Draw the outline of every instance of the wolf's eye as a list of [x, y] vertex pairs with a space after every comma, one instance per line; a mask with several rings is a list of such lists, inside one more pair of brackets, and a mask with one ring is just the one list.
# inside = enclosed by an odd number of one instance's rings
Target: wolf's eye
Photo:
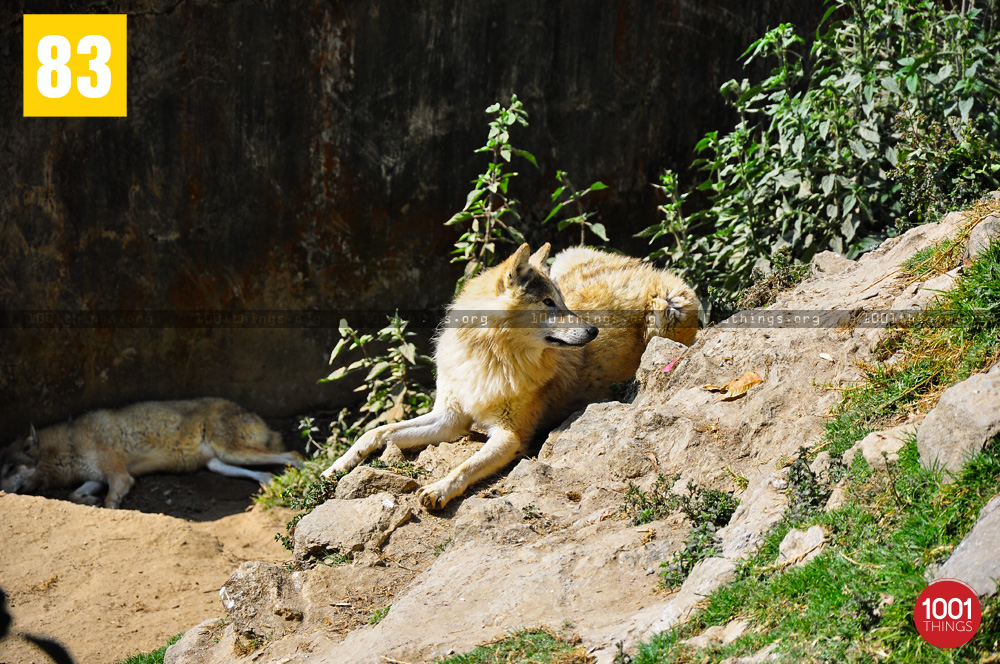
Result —
[[554, 302], [551, 298], [547, 298], [543, 300], [543, 304], [549, 307], [556, 307]]

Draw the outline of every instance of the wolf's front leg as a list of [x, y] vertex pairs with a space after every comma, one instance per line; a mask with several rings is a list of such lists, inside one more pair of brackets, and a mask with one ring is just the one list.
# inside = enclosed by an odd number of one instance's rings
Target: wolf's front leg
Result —
[[381, 426], [371, 430], [362, 435], [349, 450], [322, 473], [322, 477], [330, 477], [336, 473], [348, 472], [365, 460], [369, 455], [384, 448], [387, 443], [391, 442], [403, 450], [425, 446], [434, 443], [450, 441], [468, 432], [472, 420], [453, 408], [444, 407], [410, 420]]
[[513, 431], [500, 427], [490, 428], [487, 443], [471, 457], [448, 474], [445, 478], [418, 490], [417, 495], [423, 505], [429, 509], [441, 509], [453, 498], [463, 493], [468, 486], [496, 472], [509, 463], [515, 458], [521, 445], [521, 440]]

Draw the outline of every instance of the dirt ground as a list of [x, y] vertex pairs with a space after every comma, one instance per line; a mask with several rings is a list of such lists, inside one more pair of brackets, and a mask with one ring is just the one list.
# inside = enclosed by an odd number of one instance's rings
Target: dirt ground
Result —
[[[154, 651], [169, 639], [208, 618], [225, 614], [217, 592], [241, 562], [251, 560], [286, 562], [291, 556], [274, 539], [292, 513], [285, 510], [264, 511], [251, 505], [259, 484], [202, 471], [186, 475], [155, 475], [140, 477], [119, 510], [81, 506], [62, 499], [69, 491], [50, 492], [46, 497], [0, 494], [0, 586], [8, 596], [9, 609], [15, 620], [11, 631], [46, 636], [62, 641], [79, 664], [112, 664], [138, 652]], [[24, 664], [50, 662], [25, 641], [16, 637], [0, 642], [0, 664]]]

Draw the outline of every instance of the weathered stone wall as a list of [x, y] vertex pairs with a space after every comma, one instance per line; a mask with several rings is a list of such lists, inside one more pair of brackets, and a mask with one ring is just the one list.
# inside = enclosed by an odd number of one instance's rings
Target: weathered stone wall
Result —
[[[11, 328], [22, 310], [117, 310], [340, 309], [436, 307], [448, 299], [458, 270], [446, 257], [457, 231], [441, 224], [463, 204], [469, 182], [485, 163], [473, 150], [485, 141], [486, 106], [517, 92], [531, 114], [531, 126], [512, 138], [539, 158], [540, 173], [523, 164], [516, 194], [525, 202], [525, 225], [537, 225], [556, 167], [567, 170], [578, 184], [600, 179], [611, 187], [593, 200], [614, 240], [622, 240], [655, 219], [655, 196], [649, 184], [664, 166], [685, 167], [696, 139], [729, 119], [717, 88], [730, 77], [741, 76], [737, 57], [765, 28], [786, 20], [813, 27], [820, 13], [821, 0], [672, 0], [659, 3], [597, 0], [566, 2], [332, 2], [321, 0], [148, 0], [141, 2], [26, 1], [0, 9], [0, 300], [9, 320], [0, 337], [0, 443], [12, 438], [31, 421], [41, 425], [89, 409], [140, 400], [210, 395], [227, 396], [265, 415], [288, 415], [339, 397], [330, 388], [316, 385], [337, 330], [301, 328]], [[22, 118], [21, 13], [101, 12], [128, 13], [128, 118]], [[529, 233], [536, 241], [552, 230]]]

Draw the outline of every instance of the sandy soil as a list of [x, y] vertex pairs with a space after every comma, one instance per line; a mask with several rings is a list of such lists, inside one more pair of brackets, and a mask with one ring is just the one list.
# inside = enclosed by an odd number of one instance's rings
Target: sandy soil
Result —
[[[153, 651], [177, 634], [206, 619], [224, 614], [217, 592], [241, 562], [248, 560], [285, 561], [291, 557], [273, 538], [290, 516], [289, 511], [250, 509], [258, 484], [202, 471], [187, 475], [160, 475], [141, 477], [118, 511], [82, 506], [61, 499], [68, 491], [51, 493], [47, 497], [0, 494], [0, 586], [6, 593], [14, 622], [12, 630], [51, 637], [63, 642], [79, 664], [113, 664], [135, 653]], [[0, 642], [0, 664], [48, 663], [35, 648], [17, 637]]]

